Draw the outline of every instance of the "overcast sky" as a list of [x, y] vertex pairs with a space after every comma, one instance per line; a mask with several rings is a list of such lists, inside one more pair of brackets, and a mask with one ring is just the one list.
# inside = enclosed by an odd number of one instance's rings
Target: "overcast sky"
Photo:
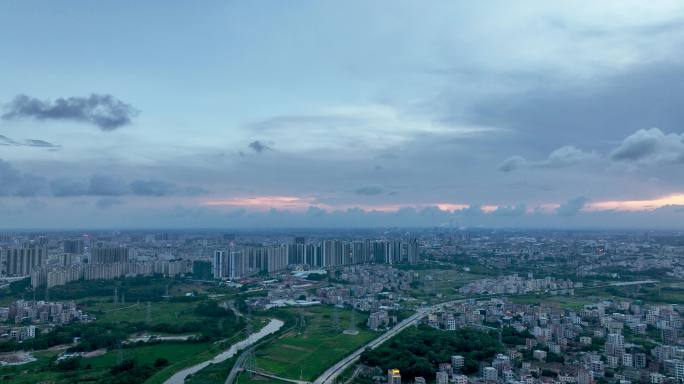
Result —
[[358, 226], [617, 227], [684, 229], [684, 2], [678, 1], [456, 1], [144, 1], [57, 1], [3, 0], [0, 9], [0, 228], [132, 227], [335, 227]]

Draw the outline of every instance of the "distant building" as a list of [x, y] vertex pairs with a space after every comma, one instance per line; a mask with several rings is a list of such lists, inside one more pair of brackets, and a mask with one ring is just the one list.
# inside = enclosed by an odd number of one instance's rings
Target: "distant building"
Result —
[[0, 277], [12, 277], [27, 276], [40, 267], [47, 264], [47, 247], [30, 245], [23, 247], [14, 247], [6, 249], [0, 249]]
[[377, 330], [380, 328], [388, 327], [389, 323], [389, 317], [388, 312], [383, 310], [372, 312], [368, 318], [367, 323], [368, 328], [372, 330]]
[[213, 276], [212, 265], [211, 261], [195, 260], [192, 266], [192, 272], [195, 279], [202, 280], [211, 280]]
[[498, 372], [496, 368], [492, 367], [485, 367], [483, 370], [483, 377], [485, 381], [490, 382], [494, 382], [498, 381]]
[[410, 264], [414, 264], [418, 262], [419, 260], [419, 249], [418, 242], [416, 238], [411, 238], [407, 243], [407, 260]]
[[79, 255], [84, 253], [85, 247], [84, 241], [81, 239], [74, 239], [70, 240], [64, 240], [63, 245], [63, 249], [64, 253], [71, 254], [77, 254]]
[[675, 362], [674, 367], [674, 375], [676, 379], [680, 381], [684, 381], [684, 360], [678, 359], [677, 359], [673, 362]]
[[226, 256], [226, 251], [215, 251], [214, 254], [213, 263], [212, 268], [213, 266], [213, 279], [220, 279], [225, 276]]
[[107, 247], [105, 248], [95, 248], [91, 249], [90, 264], [105, 264], [124, 263], [129, 261], [129, 248], [123, 247]]
[[448, 384], [449, 382], [449, 374], [446, 372], [442, 371], [438, 371], [437, 373], [436, 371], [436, 381], [435, 379], [436, 384]]
[[397, 369], [389, 369], [387, 374], [388, 384], [401, 384], [401, 378], [400, 371]]
[[547, 356], [547, 352], [543, 350], [534, 350], [533, 353], [533, 357], [535, 360], [544, 361], [546, 361], [545, 360]]
[[455, 355], [451, 357], [451, 364], [453, 369], [456, 370], [460, 370], [463, 368], [464, 364], [464, 357], [459, 355]]

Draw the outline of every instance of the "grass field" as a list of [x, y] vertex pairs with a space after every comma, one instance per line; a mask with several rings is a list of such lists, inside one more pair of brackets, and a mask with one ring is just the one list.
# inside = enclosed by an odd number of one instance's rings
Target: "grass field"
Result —
[[33, 355], [37, 360], [37, 361], [23, 365], [15, 366], [10, 366], [0, 367], [0, 379], [3, 383], [8, 382], [20, 384], [30, 384], [47, 381], [55, 380], [59, 375], [58, 373], [46, 371], [40, 369], [48, 365], [53, 356], [57, 355], [61, 351], [50, 350], [34, 352]]
[[684, 289], [679, 282], [661, 282], [658, 286], [654, 284], [638, 286], [612, 286], [596, 288], [587, 288], [575, 291], [577, 295], [599, 297], [607, 299], [622, 300], [640, 300], [647, 304], [684, 304]]
[[[302, 309], [306, 320], [306, 326], [301, 334], [296, 330], [291, 331], [273, 340], [257, 350], [255, 354], [258, 369], [264, 370], [279, 376], [296, 379], [301, 376], [304, 380], [313, 380], [326, 369], [351, 352], [378, 336], [378, 334], [364, 329], [359, 329], [359, 335], [346, 335], [339, 331], [334, 331], [333, 308], [328, 306], [321, 306]], [[352, 311], [339, 309], [339, 324], [342, 329], [349, 327]], [[357, 312], [355, 318], [357, 322], [364, 322], [367, 316]], [[263, 379], [254, 379], [253, 382], [266, 383]], [[293, 313], [298, 314], [297, 310], [292, 309]]]
[[533, 305], [542, 303], [546, 304], [557, 305], [563, 308], [570, 308], [576, 310], [582, 309], [584, 305], [593, 303], [594, 301], [586, 297], [561, 295], [542, 295], [529, 294], [525, 295], [512, 295], [507, 297], [511, 302], [519, 304], [529, 304]]
[[[37, 352], [33, 355], [40, 360], [21, 366], [0, 368], [0, 377], [3, 382], [15, 384], [34, 383], [46, 381], [51, 382], [80, 382], [93, 381], [105, 377], [108, 373], [110, 368], [116, 364], [119, 352], [115, 350], [96, 357], [83, 359], [81, 364], [83, 369], [70, 373], [63, 373], [48, 369], [50, 358], [55, 355], [57, 351], [49, 351]], [[160, 375], [166, 378], [175, 372], [187, 366], [209, 358], [220, 351], [210, 343], [164, 343], [155, 345], [149, 345], [132, 348], [125, 348], [121, 350], [123, 359], [135, 359], [139, 365], [151, 365], [159, 358], [167, 359], [171, 364], [151, 378], [148, 382]], [[169, 375], [164, 375], [165, 370]]]
[[[145, 322], [147, 318], [147, 303], [143, 302], [139, 303], [113, 304], [111, 300], [100, 300], [94, 301], [90, 300], [79, 303], [79, 308], [83, 309], [84, 312], [94, 314], [97, 318], [97, 322], [119, 322], [123, 321], [134, 322]], [[150, 319], [152, 324], [165, 323], [179, 323], [202, 320], [202, 317], [197, 315], [194, 311], [197, 302], [171, 302], [161, 301], [161, 302], [150, 302]]]
[[[202, 352], [208, 350], [212, 347], [211, 343], [162, 343], [154, 345], [148, 345], [132, 348], [123, 348], [121, 351], [123, 359], [135, 359], [139, 364], [143, 365], [147, 364], [152, 365], [157, 358], [164, 358], [168, 360], [171, 365], [182, 362], [190, 357]], [[93, 369], [107, 369], [116, 364], [118, 352], [116, 349], [101, 356], [90, 358], [85, 360], [86, 363], [91, 365]]]

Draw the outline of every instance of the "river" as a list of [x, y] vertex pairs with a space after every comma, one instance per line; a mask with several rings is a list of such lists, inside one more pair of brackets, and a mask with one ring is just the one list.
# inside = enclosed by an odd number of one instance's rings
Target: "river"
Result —
[[283, 321], [276, 319], [271, 319], [270, 322], [257, 332], [253, 333], [247, 338], [232, 345], [226, 350], [217, 355], [211, 359], [182, 370], [176, 373], [164, 382], [164, 384], [183, 384], [185, 380], [188, 376], [197, 372], [211, 364], [222, 362], [234, 356], [239, 351], [253, 344], [264, 337], [268, 335], [276, 332], [284, 325]]

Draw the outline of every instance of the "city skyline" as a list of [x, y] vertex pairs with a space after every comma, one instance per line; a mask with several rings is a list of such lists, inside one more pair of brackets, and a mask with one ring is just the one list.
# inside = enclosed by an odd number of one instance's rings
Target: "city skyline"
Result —
[[684, 4], [672, 0], [646, 4], [638, 1], [589, 3], [557, 2], [435, 3], [430, 7], [410, 2], [267, 2], [259, 3], [107, 2], [103, 3], [8, 1], [0, 3], [0, 44], [4, 47], [0, 72], [0, 228], [294, 228], [373, 227], [613, 228], [684, 229], [684, 117], [678, 102], [684, 91], [681, 80], [684, 66], [678, 52], [684, 41]]

